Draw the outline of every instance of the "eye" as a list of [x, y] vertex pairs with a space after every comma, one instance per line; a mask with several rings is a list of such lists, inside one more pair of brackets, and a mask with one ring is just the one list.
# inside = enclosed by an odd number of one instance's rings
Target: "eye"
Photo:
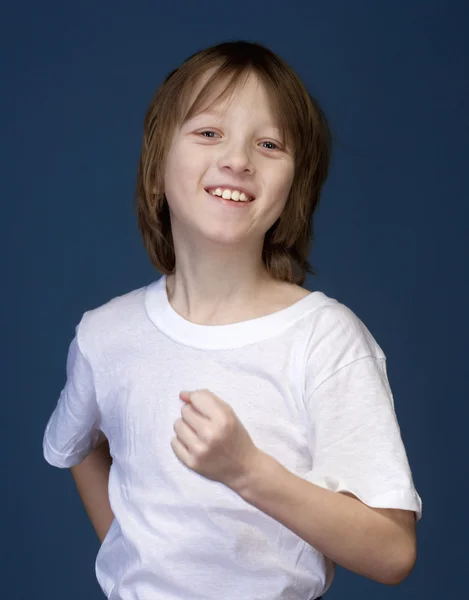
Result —
[[210, 139], [214, 138], [218, 134], [212, 130], [206, 130], [199, 132], [199, 135], [203, 135], [202, 136], [207, 138]]
[[265, 141], [260, 143], [263, 145], [268, 145], [264, 147], [270, 150], [280, 149], [278, 145], [273, 142], [269, 141]]

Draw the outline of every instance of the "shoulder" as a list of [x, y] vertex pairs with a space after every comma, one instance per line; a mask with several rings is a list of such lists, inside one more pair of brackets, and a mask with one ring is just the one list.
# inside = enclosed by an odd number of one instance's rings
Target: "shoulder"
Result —
[[321, 293], [323, 297], [323, 301], [314, 314], [315, 328], [312, 332], [312, 338], [316, 343], [320, 342], [325, 345], [333, 344], [340, 346], [348, 346], [358, 354], [354, 358], [360, 358], [360, 354], [367, 356], [375, 356], [378, 358], [383, 358], [383, 352], [370, 330], [360, 317], [349, 307], [337, 300]]
[[136, 330], [145, 322], [145, 309], [144, 298], [148, 286], [144, 286], [115, 297], [103, 304], [84, 313], [76, 330], [78, 342], [82, 347], [88, 348], [104, 341], [114, 339], [129, 331]]
[[365, 324], [352, 309], [339, 301], [320, 292], [314, 292], [318, 295], [315, 307], [308, 316], [307, 339], [305, 351], [305, 359], [308, 369], [313, 371], [319, 376], [325, 377], [347, 365], [360, 359], [372, 357], [379, 360], [387, 358], [376, 339]]

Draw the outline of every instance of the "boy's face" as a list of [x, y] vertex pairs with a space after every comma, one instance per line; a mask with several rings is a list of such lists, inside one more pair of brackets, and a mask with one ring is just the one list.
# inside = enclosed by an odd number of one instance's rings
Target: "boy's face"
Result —
[[[287, 149], [282, 145], [281, 134], [272, 113], [264, 87], [252, 74], [245, 84], [206, 111], [193, 117], [176, 129], [168, 154], [165, 167], [165, 193], [170, 208], [173, 236], [182, 238], [196, 236], [210, 239], [215, 242], [228, 243], [253, 240], [263, 243], [265, 234], [282, 213], [290, 190], [294, 175], [293, 149]], [[244, 191], [255, 199], [251, 202], [245, 203], [226, 202], [208, 192], [216, 188]]]

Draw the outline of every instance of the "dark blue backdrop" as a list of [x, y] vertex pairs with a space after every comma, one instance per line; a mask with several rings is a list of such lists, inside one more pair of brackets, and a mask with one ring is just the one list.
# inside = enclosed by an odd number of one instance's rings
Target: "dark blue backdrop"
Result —
[[308, 279], [305, 287], [322, 290], [352, 308], [368, 326], [385, 351], [400, 424], [418, 490], [424, 501], [424, 517], [419, 526], [419, 558], [414, 572], [399, 588], [384, 587], [339, 568], [328, 599], [462, 598], [466, 591], [468, 519], [467, 365], [468, 283], [464, 260], [467, 249], [468, 84], [462, 72], [467, 65], [469, 29], [467, 3], [454, 1], [305, 1], [293, 3], [257, 2], [18, 2], [2, 10], [2, 134], [1, 223], [8, 261], [1, 298], [4, 339], [3, 379], [7, 383], [2, 405], [7, 459], [3, 496], [4, 511], [1, 597], [6, 599], [89, 600], [103, 598], [95, 580], [94, 561], [99, 544], [79, 499], [70, 473], [49, 467], [42, 458], [42, 433], [64, 383], [66, 350], [82, 312], [160, 276], [151, 267], [137, 233], [133, 196], [145, 108], [162, 77], [192, 52], [218, 41], [241, 38], [268, 44], [292, 64], [324, 106], [337, 136], [333, 166], [316, 221], [317, 240], [310, 255], [319, 275]]

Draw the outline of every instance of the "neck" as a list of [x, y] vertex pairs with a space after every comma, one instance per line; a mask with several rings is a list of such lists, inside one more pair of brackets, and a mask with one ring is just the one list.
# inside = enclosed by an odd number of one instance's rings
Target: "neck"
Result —
[[197, 324], [216, 325], [226, 324], [247, 319], [257, 305], [265, 299], [267, 291], [275, 281], [267, 272], [264, 265], [251, 265], [243, 269], [238, 262], [230, 266], [220, 264], [219, 259], [217, 265], [198, 265], [191, 268], [186, 268], [182, 265], [178, 265], [173, 275], [167, 275], [167, 289], [168, 299], [173, 309], [185, 319]]

